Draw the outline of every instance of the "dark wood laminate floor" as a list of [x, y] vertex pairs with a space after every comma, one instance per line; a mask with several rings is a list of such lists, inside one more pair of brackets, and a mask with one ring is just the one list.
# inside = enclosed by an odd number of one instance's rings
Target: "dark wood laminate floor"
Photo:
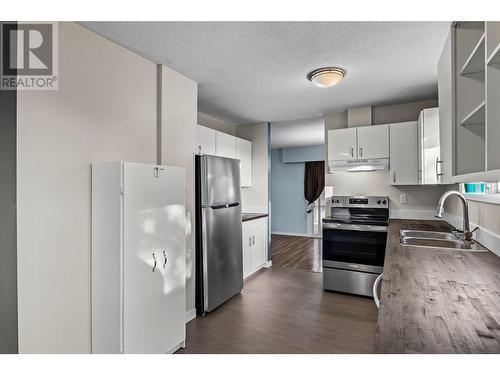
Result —
[[323, 291], [321, 274], [273, 266], [268, 269], [263, 269], [245, 280], [243, 291], [211, 313], [203, 317], [198, 317], [187, 324], [186, 349], [180, 350], [176, 353], [369, 353], [373, 353], [377, 314], [377, 310], [372, 299]]
[[296, 236], [272, 235], [272, 261], [274, 266], [300, 270], [318, 272], [322, 272], [322, 267], [321, 263], [322, 255], [322, 240], [317, 238], [302, 237]]

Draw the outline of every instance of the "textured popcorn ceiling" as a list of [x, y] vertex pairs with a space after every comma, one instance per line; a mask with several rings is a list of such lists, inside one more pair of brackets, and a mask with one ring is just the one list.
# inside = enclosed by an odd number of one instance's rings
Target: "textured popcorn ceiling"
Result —
[[[82, 25], [155, 62], [164, 64], [199, 83], [199, 110], [234, 124], [268, 121], [281, 121], [319, 117], [326, 113], [359, 106], [404, 102], [437, 97], [437, 64], [449, 27], [449, 22], [83, 22]], [[327, 89], [315, 87], [304, 78], [309, 71], [324, 66], [339, 66], [346, 69], [347, 75], [339, 85]]]

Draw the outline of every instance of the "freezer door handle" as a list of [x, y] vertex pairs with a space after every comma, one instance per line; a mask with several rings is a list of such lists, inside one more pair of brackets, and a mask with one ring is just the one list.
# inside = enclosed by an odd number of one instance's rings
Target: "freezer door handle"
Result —
[[213, 209], [220, 209], [234, 207], [239, 206], [240, 203], [238, 202], [233, 202], [235, 203], [226, 204], [211, 206], [209, 206]]
[[155, 271], [157, 264], [156, 258], [154, 253], [152, 253], [153, 260], [154, 264], [153, 265], [152, 272], [156, 272]]

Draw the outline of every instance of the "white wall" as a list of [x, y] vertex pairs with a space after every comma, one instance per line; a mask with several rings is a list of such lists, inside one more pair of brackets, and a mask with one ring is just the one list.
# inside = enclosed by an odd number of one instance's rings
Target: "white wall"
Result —
[[[325, 185], [333, 186], [333, 194], [338, 195], [376, 195], [389, 196], [390, 200], [390, 208], [392, 217], [399, 217], [399, 215], [409, 215], [409, 213], [403, 211], [421, 211], [411, 213], [414, 218], [426, 217], [431, 218], [435, 212], [439, 198], [447, 190], [442, 186], [390, 186], [390, 171], [376, 171], [374, 172], [362, 172], [358, 173], [342, 172], [338, 172], [326, 175]], [[400, 204], [400, 194], [407, 194], [407, 204]]]
[[242, 204], [243, 212], [268, 212], [268, 165], [269, 161], [268, 138], [268, 123], [257, 123], [259, 124], [240, 125], [236, 127], [236, 136], [247, 140], [252, 141], [252, 157], [253, 167], [252, 172], [253, 174], [252, 187], [242, 188], [241, 192], [242, 196]]
[[91, 197], [90, 164], [95, 161], [121, 160], [156, 163], [156, 65], [74, 23], [59, 23], [59, 91], [18, 91], [18, 163], [17, 167], [18, 189], [18, 261], [19, 347], [21, 353], [90, 353], [90, 281]]
[[195, 247], [194, 212], [194, 161], [193, 146], [195, 142], [195, 126], [197, 122], [197, 83], [165, 66], [161, 66], [161, 122], [161, 164], [183, 167], [186, 171], [186, 212], [187, 216], [186, 251], [186, 312], [195, 308], [195, 272], [194, 251]]

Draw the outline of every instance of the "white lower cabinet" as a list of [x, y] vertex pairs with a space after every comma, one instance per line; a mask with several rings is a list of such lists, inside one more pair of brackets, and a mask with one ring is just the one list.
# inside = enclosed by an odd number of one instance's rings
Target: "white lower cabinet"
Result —
[[243, 222], [243, 277], [246, 278], [257, 271], [264, 266], [267, 262], [268, 247], [267, 244], [267, 218], [262, 218]]

